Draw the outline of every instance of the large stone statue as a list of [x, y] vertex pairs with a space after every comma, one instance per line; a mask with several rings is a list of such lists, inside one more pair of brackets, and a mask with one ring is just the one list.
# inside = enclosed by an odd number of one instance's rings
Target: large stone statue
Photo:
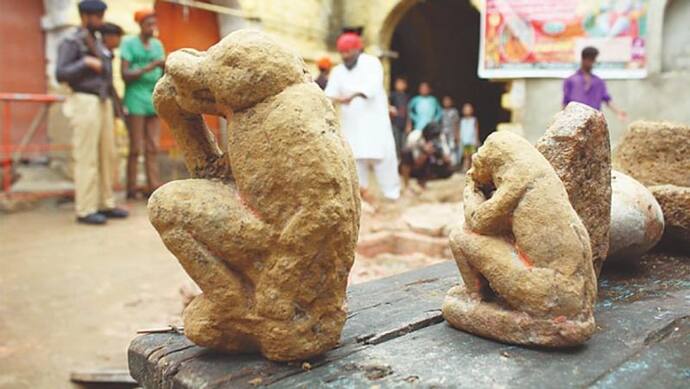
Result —
[[587, 340], [595, 329], [593, 307], [596, 297], [596, 282], [588, 233], [570, 203], [564, 186], [549, 162], [526, 140], [509, 132], [498, 132], [491, 135], [473, 158], [473, 168], [467, 173], [464, 200], [465, 222], [455, 227], [450, 236], [450, 245], [465, 284], [450, 289], [443, 305], [443, 315], [452, 326], [468, 332], [510, 343], [549, 346], [566, 346], [579, 344]]
[[[184, 311], [185, 336], [199, 345], [230, 352], [259, 352], [273, 360], [298, 360], [319, 354], [337, 345], [346, 318], [345, 303], [348, 274], [353, 263], [359, 225], [360, 202], [354, 162], [349, 148], [339, 129], [333, 107], [316, 84], [311, 81], [303, 62], [297, 55], [258, 32], [243, 30], [232, 33], [206, 52], [185, 49], [172, 53], [166, 61], [166, 74], [155, 87], [154, 100], [158, 112], [171, 129], [193, 178], [169, 183], [156, 191], [149, 201], [150, 219], [166, 245], [203, 291]], [[211, 132], [205, 127], [202, 114], [225, 116], [229, 120], [228, 145], [219, 148]]]

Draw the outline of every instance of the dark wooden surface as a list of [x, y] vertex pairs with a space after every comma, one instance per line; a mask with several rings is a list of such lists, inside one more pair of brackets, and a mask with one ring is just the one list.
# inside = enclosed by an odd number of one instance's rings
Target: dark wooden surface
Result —
[[484, 339], [454, 329], [443, 322], [440, 307], [446, 291], [460, 279], [457, 269], [452, 261], [393, 277], [353, 286], [348, 293], [348, 319], [343, 332], [340, 346], [320, 357], [296, 363], [273, 363], [254, 355], [225, 355], [195, 346], [182, 335], [174, 333], [141, 335], [133, 340], [129, 349], [130, 374], [145, 388], [237, 388], [263, 386], [292, 388], [339, 387], [352, 388], [367, 387], [503, 387], [690, 388], [690, 258], [651, 253], [633, 270], [611, 269], [602, 276], [596, 315], [598, 330], [588, 343], [580, 347], [562, 350], [549, 350], [512, 346]]

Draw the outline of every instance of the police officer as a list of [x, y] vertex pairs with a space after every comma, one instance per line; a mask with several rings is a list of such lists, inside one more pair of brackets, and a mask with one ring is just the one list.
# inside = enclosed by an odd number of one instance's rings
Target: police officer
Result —
[[127, 210], [116, 207], [113, 190], [114, 168], [116, 157], [114, 141], [114, 131], [112, 59], [100, 38], [99, 30], [102, 26], [107, 5], [102, 0], [83, 0], [77, 3], [82, 25], [63, 40], [59, 46], [56, 70], [57, 81], [68, 83], [72, 91], [63, 107], [73, 129], [73, 145], [75, 193], [75, 205], [78, 222], [93, 225], [104, 225], [108, 218], [124, 218], [128, 216]]

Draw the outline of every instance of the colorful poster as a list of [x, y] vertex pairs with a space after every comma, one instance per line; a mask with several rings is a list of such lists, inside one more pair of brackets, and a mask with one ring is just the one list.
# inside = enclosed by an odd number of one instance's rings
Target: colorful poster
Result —
[[600, 53], [594, 72], [604, 78], [642, 78], [646, 76], [646, 60], [647, 12], [649, 0], [485, 0], [482, 11], [479, 68], [479, 76], [485, 78], [536, 78], [565, 77], [571, 74], [579, 65], [581, 49], [588, 46], [595, 46]]

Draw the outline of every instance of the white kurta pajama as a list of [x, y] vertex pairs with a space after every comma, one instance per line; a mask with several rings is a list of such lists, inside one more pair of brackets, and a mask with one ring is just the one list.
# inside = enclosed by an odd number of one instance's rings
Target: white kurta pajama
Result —
[[369, 166], [373, 165], [375, 174], [384, 196], [389, 199], [397, 199], [400, 195], [400, 180], [398, 174], [398, 164], [394, 139], [389, 116], [387, 96], [383, 86], [383, 67], [376, 57], [363, 53], [359, 57], [354, 68], [349, 70], [342, 64], [337, 66], [331, 71], [325, 93], [329, 98], [343, 98], [351, 96], [356, 93], [363, 93], [368, 98], [356, 97], [348, 104], [341, 104], [341, 128], [352, 149], [357, 165], [360, 187], [366, 189], [368, 185]]

